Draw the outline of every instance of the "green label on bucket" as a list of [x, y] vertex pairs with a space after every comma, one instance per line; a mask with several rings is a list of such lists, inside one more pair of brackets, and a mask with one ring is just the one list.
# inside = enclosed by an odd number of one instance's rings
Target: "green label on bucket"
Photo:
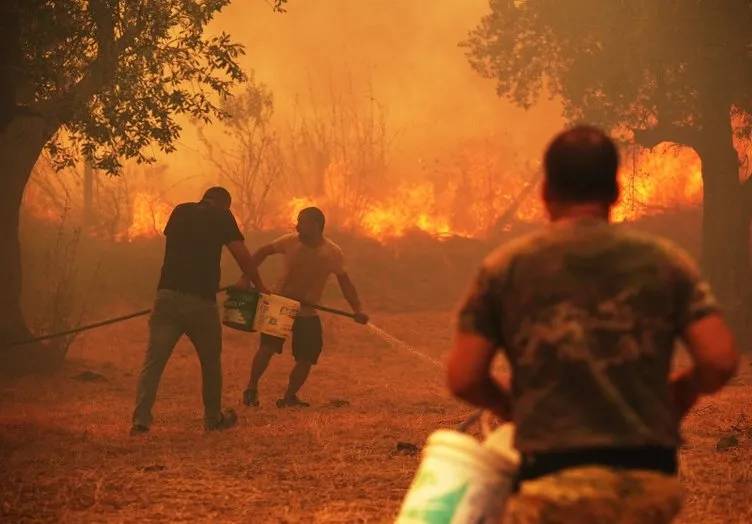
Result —
[[229, 289], [227, 293], [228, 297], [224, 302], [223, 324], [232, 328], [248, 332], [254, 331], [253, 326], [259, 297], [259, 293], [235, 289]]
[[425, 500], [420, 507], [407, 508], [404, 515], [409, 519], [429, 524], [449, 524], [468, 489], [468, 484], [464, 484], [458, 488], [441, 495]]

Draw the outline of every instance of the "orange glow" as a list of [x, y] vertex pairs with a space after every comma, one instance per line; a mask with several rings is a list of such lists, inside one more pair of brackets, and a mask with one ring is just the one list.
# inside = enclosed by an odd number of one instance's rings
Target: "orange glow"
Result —
[[[288, 229], [295, 224], [300, 210], [311, 205], [321, 207], [327, 215], [330, 227], [377, 239], [384, 242], [401, 237], [412, 231], [420, 231], [438, 238], [453, 236], [481, 238], [501, 228], [506, 230], [515, 222], [543, 222], [545, 215], [540, 199], [539, 168], [534, 166], [506, 165], [483, 148], [463, 152], [460, 168], [449, 167], [436, 173], [424, 172], [403, 174], [401, 184], [380, 183], [368, 192], [358, 193], [347, 168], [332, 163], [326, 171], [320, 195], [281, 196], [269, 209], [263, 221], [264, 229]], [[642, 217], [702, 203], [701, 161], [692, 148], [665, 143], [651, 149], [625, 149], [620, 173], [621, 197], [612, 214], [614, 221], [635, 221]], [[173, 208], [153, 186], [146, 185], [129, 193], [129, 204], [114, 238], [120, 242], [160, 236]], [[25, 211], [46, 221], [61, 222], [62, 218], [49, 204], [47, 195], [31, 184], [25, 198]]]
[[[289, 200], [284, 216], [295, 220], [299, 211], [304, 207], [318, 205], [330, 216], [337, 216], [336, 227], [372, 237], [382, 241], [403, 236], [410, 231], [418, 230], [439, 238], [454, 235], [468, 237], [483, 237], [498, 225], [497, 220], [509, 212], [508, 221], [541, 222], [545, 217], [536, 176], [526, 173], [505, 172], [498, 166], [488, 167], [489, 159], [475, 158], [470, 161], [471, 175], [464, 180], [438, 183], [427, 181], [400, 186], [382, 198], [370, 200], [362, 211], [347, 213], [340, 207], [342, 203], [341, 193], [333, 195], [328, 192], [318, 198], [296, 197]], [[634, 221], [642, 217], [684, 207], [699, 206], [702, 200], [701, 160], [691, 148], [666, 143], [649, 150], [642, 149], [632, 154], [626, 151], [619, 175], [622, 191], [621, 197], [612, 214], [614, 221]], [[341, 190], [339, 184], [327, 183], [327, 187], [335, 185]], [[280, 226], [272, 221], [269, 226]]]
[[304, 209], [308, 207], [316, 207], [316, 202], [308, 197], [294, 197], [286, 204], [286, 208], [282, 214], [288, 221], [288, 223], [278, 224], [278, 227], [284, 227], [295, 226], [297, 223], [298, 214]]
[[431, 184], [425, 183], [398, 190], [396, 195], [383, 202], [372, 205], [365, 212], [359, 226], [364, 233], [382, 240], [391, 237], [403, 236], [409, 229], [417, 229], [435, 236], [445, 236], [454, 233], [448, 219], [436, 207], [435, 189]]
[[611, 215], [615, 221], [633, 221], [644, 216], [682, 207], [697, 206], [702, 203], [702, 180], [701, 161], [693, 149], [675, 144], [663, 143], [650, 150], [641, 150], [633, 155], [625, 154], [619, 176], [621, 188], [621, 197]]
[[50, 197], [37, 184], [29, 183], [25, 190], [23, 200], [23, 208], [26, 213], [40, 220], [47, 222], [60, 223], [66, 220], [66, 215], [70, 207], [68, 202], [64, 202], [62, 206], [53, 206]]
[[749, 130], [752, 129], [752, 115], [739, 110], [736, 108], [732, 108], [732, 128], [735, 130], [733, 138], [733, 143], [738, 155], [739, 163], [739, 177], [740, 181], [747, 180], [752, 174], [752, 135]]
[[131, 219], [131, 224], [124, 233], [122, 239], [129, 241], [139, 238], [147, 238], [157, 236], [163, 231], [172, 210], [171, 206], [165, 202], [157, 194], [146, 192], [138, 192], [133, 196]]

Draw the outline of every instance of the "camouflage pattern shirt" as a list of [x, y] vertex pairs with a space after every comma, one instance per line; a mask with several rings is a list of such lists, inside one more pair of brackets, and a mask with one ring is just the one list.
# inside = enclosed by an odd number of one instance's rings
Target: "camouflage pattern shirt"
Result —
[[555, 223], [545, 229], [509, 243], [491, 254], [484, 262], [459, 312], [459, 330], [481, 335], [503, 349], [511, 367], [513, 418], [517, 428], [516, 445], [522, 452], [541, 452], [594, 447], [624, 447], [650, 445], [674, 447], [679, 443], [678, 419], [670, 399], [668, 379], [675, 342], [687, 324], [718, 310], [717, 302], [690, 256], [669, 242], [603, 221], [590, 219]]

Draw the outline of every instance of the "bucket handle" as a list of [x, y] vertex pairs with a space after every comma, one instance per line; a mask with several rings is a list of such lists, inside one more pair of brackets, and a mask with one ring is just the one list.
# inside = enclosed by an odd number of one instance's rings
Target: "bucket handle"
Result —
[[482, 416], [484, 410], [480, 409], [473, 413], [466, 419], [460, 423], [456, 425], [454, 429], [460, 432], [465, 433], [474, 425], [479, 422]]
[[[290, 297], [283, 295], [274, 293], [274, 295], [278, 296], [299, 302], [302, 306], [311, 307], [311, 308], [329, 313], [354, 319], [357, 318], [355, 314], [350, 312], [326, 306], [315, 304], [310, 303], [303, 301]], [[233, 286], [229, 286], [220, 290], [222, 291], [226, 290]], [[252, 288], [252, 291], [259, 292]]]
[[477, 423], [480, 428], [481, 433], [485, 438], [492, 433], [496, 428], [494, 427], [499, 425], [499, 420], [489, 411], [482, 409], [478, 409], [466, 419], [454, 427], [454, 430], [465, 433]]

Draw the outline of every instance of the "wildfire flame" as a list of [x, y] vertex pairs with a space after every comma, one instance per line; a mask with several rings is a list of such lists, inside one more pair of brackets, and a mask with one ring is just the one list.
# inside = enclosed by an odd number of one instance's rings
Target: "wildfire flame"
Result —
[[627, 155], [619, 174], [621, 190], [621, 198], [612, 211], [612, 218], [616, 221], [632, 221], [644, 216], [676, 208], [701, 205], [703, 185], [702, 180], [701, 161], [693, 149], [668, 143], [663, 143], [650, 150], [639, 151], [632, 155]]
[[360, 224], [364, 233], [380, 239], [403, 236], [408, 229], [417, 229], [436, 236], [445, 236], [453, 233], [449, 220], [440, 213], [436, 206], [435, 188], [430, 184], [424, 183], [409, 187], [401, 188], [395, 196], [383, 202], [370, 206], [364, 214]]
[[131, 223], [121, 239], [131, 241], [138, 238], [147, 238], [157, 236], [163, 231], [172, 210], [172, 207], [161, 199], [159, 195], [147, 192], [139, 192], [134, 195], [132, 206], [132, 216]]
[[[492, 187], [480, 187], [449, 183], [439, 190], [434, 183], [426, 182], [400, 186], [390, 195], [367, 204], [363, 212], [338, 220], [336, 226], [384, 241], [403, 236], [411, 230], [418, 230], [437, 237], [451, 236], [479, 237], [488, 233], [500, 216], [509, 210], [517, 221], [538, 222], [545, 220], [545, 213], [540, 200], [539, 188], [527, 185], [536, 183], [537, 177], [502, 174]], [[633, 221], [645, 216], [677, 208], [697, 206], [702, 203], [702, 176], [700, 159], [691, 148], [666, 143], [649, 150], [640, 150], [626, 156], [619, 174], [622, 192], [620, 200], [614, 208], [612, 216], [615, 221]], [[326, 194], [318, 198], [296, 197], [289, 200], [284, 215], [294, 221], [299, 211], [305, 207], [317, 205], [326, 211], [336, 210], [335, 216], [343, 214], [336, 207], [337, 201]]]
[[[399, 186], [378, 198], [372, 196], [362, 200], [358, 210], [351, 205], [356, 199], [345, 196], [348, 188], [340, 186], [346, 179], [340, 175], [327, 182], [325, 194], [317, 196], [294, 196], [270, 207], [264, 226], [268, 228], [288, 228], [294, 224], [301, 209], [311, 206], [321, 207], [327, 214], [332, 227], [347, 230], [383, 241], [404, 236], [411, 231], [418, 230], [439, 238], [449, 236], [482, 237], [498, 226], [498, 218], [506, 213], [508, 219], [526, 222], [541, 222], [546, 218], [537, 185], [540, 175], [510, 172], [484, 158], [478, 158], [468, 164], [466, 177], [456, 180], [446, 177], [435, 180], [424, 180]], [[619, 175], [622, 193], [612, 215], [615, 221], [634, 221], [644, 216], [682, 207], [701, 205], [702, 199], [701, 161], [693, 149], [666, 143], [649, 150], [626, 151], [623, 156], [622, 168]], [[128, 221], [113, 238], [122, 242], [161, 235], [173, 207], [153, 187], [130, 193], [129, 213], [123, 219]], [[39, 190], [30, 186], [25, 199], [25, 210], [39, 219], [60, 222], [59, 213], [52, 212]]]

